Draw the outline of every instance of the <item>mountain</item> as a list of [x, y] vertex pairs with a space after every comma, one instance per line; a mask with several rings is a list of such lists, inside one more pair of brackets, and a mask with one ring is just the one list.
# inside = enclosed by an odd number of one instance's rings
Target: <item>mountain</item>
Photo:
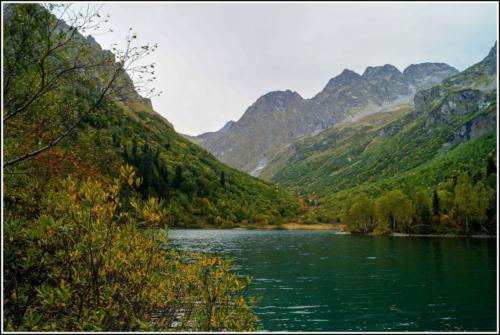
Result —
[[[428, 89], [416, 92], [413, 105], [400, 105], [352, 122], [339, 123], [315, 136], [300, 140], [285, 148], [262, 170], [262, 176], [286, 186], [294, 186], [305, 192], [329, 195], [338, 200], [340, 196], [362, 192], [376, 194], [397, 186], [410, 190], [421, 188], [427, 191], [461, 171], [468, 171], [472, 176], [486, 166], [489, 159], [496, 158], [496, 128], [497, 112], [496, 89], [496, 44], [482, 61]], [[409, 72], [417, 73], [414, 67]], [[421, 77], [416, 73], [415, 78]]]
[[[304, 108], [304, 100], [298, 93], [290, 91], [275, 91], [262, 96], [253, 104], [247, 110], [238, 122], [229, 122], [220, 131], [213, 133], [207, 133], [191, 139], [196, 143], [205, 148], [222, 161], [229, 165], [245, 171], [253, 170], [258, 171], [259, 167], [266, 165], [266, 157], [262, 153], [275, 151], [280, 149], [280, 144], [314, 130], [309, 127], [314, 122], [305, 115], [301, 115]], [[288, 128], [282, 125], [287, 124]]]
[[347, 69], [329, 81], [323, 90], [311, 99], [303, 99], [298, 93], [287, 90], [267, 93], [250, 106], [238, 121], [231, 121], [218, 131], [203, 134], [189, 139], [207, 149], [224, 163], [257, 176], [281, 149], [298, 139], [316, 134], [345, 119], [356, 119], [394, 105], [411, 102], [416, 91], [421, 89], [428, 88], [446, 78], [456, 74], [457, 70], [443, 63], [423, 63], [409, 66], [401, 73], [397, 68], [391, 65], [368, 67], [362, 75]]
[[413, 88], [418, 91], [426, 89], [431, 87], [435, 84], [441, 82], [445, 78], [450, 77], [450, 74], [457, 74], [455, 73], [450, 73], [449, 65], [442, 63], [422, 63], [420, 64], [414, 64], [409, 66], [403, 71], [403, 75]]
[[[260, 180], [220, 163], [214, 156], [177, 133], [171, 123], [154, 110], [150, 100], [141, 96], [128, 74], [123, 72], [117, 80], [117, 84], [99, 109], [89, 114], [79, 125], [78, 130], [51, 149], [34, 159], [21, 162], [15, 169], [24, 169], [38, 175], [44, 171], [45, 175], [58, 179], [67, 175], [78, 165], [83, 174], [107, 176], [113, 178], [118, 175], [120, 165], [128, 164], [134, 167], [142, 182], [139, 190], [144, 198], [153, 196], [163, 200], [169, 212], [169, 225], [174, 226], [186, 226], [201, 225], [230, 226], [246, 222], [270, 222], [295, 215], [298, 204], [295, 196], [271, 183]], [[24, 115], [33, 115], [20, 121], [15, 117], [5, 121], [4, 152], [4, 162], [18, 156], [21, 150], [35, 150], [52, 134], [62, 132], [73, 119], [93, 104], [104, 84], [111, 66], [92, 67], [90, 71], [66, 71], [72, 75], [64, 76], [64, 61], [77, 62], [84, 57], [87, 62], [109, 59], [115, 62], [114, 54], [101, 48], [91, 36], [85, 37], [77, 32], [75, 38], [55, 49], [53, 70], [47, 61], [44, 65], [46, 71], [52, 70], [62, 73], [56, 90], [42, 96]], [[32, 79], [36, 82], [40, 69], [35, 61], [44, 57], [44, 45], [35, 45], [27, 54], [26, 59], [19, 59], [16, 65], [16, 48], [20, 47], [23, 36], [19, 30], [24, 24], [23, 19], [38, 11], [41, 18], [47, 15], [44, 7], [33, 5], [8, 5], [5, 12], [21, 14], [7, 16], [5, 49], [9, 58], [4, 73], [17, 73], [6, 98], [23, 103], [18, 97], [31, 93], [29, 85], [24, 85]], [[46, 126], [39, 140], [30, 140], [35, 129], [39, 129], [42, 120]], [[43, 29], [36, 21], [30, 21], [32, 34], [27, 37], [36, 39], [37, 29]], [[62, 22], [58, 29], [71, 35], [72, 28]], [[10, 114], [8, 105], [4, 115]], [[15, 184], [15, 176], [8, 180]], [[25, 141], [24, 147], [19, 146]]]

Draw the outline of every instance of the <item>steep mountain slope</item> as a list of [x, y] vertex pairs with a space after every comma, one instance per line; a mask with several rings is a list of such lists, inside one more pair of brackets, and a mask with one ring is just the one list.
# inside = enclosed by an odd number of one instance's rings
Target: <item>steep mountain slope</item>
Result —
[[[392, 122], [409, 113], [414, 111], [414, 106], [411, 104], [400, 104], [363, 117], [355, 121], [349, 120], [345, 120], [336, 124], [332, 127], [314, 136], [299, 140], [287, 146], [277, 153], [276, 157], [263, 169], [259, 177], [266, 180], [270, 180], [277, 174], [281, 175], [287, 171], [291, 170], [299, 166], [303, 160], [305, 164], [311, 164], [312, 160], [323, 161], [319, 164], [328, 164], [329, 156], [337, 154], [346, 148], [352, 146], [354, 141], [360, 145], [376, 136], [379, 132], [383, 132], [383, 128]], [[290, 182], [290, 186], [304, 186], [301, 180], [302, 175], [298, 175], [296, 179]], [[317, 169], [313, 171], [311, 166], [310, 175], [317, 173], [319, 178], [323, 172]], [[288, 183], [282, 179], [281, 182]]]
[[188, 138], [204, 147], [222, 161], [238, 169], [257, 175], [274, 158], [275, 154], [285, 146], [300, 138], [313, 135], [346, 119], [356, 119], [394, 105], [411, 102], [416, 91], [423, 88], [428, 88], [444, 79], [458, 73], [456, 69], [441, 63], [425, 63], [410, 66], [402, 73], [392, 65], [370, 67], [361, 75], [347, 69], [329, 81], [323, 90], [311, 99], [303, 99], [298, 93], [290, 91], [271, 92], [261, 97], [247, 109], [241, 119], [236, 122], [231, 121], [219, 131]]
[[[496, 107], [496, 43], [486, 58], [479, 63], [429, 89], [418, 92], [414, 100], [414, 112], [410, 108], [401, 116], [394, 112], [371, 115], [380, 123], [373, 125], [373, 119], [362, 119], [355, 123], [340, 124], [317, 135], [295, 143], [284, 150], [264, 170], [262, 175], [288, 186], [298, 186], [301, 190], [323, 194], [331, 194], [344, 190], [352, 193], [354, 188], [366, 188], [370, 185], [408, 184], [431, 187], [436, 185], [458, 171], [485, 166], [488, 157], [495, 157]], [[456, 155], [460, 155], [462, 161], [452, 160]], [[424, 166], [436, 168], [430, 170]], [[384, 120], [379, 119], [387, 114]], [[379, 191], [384, 189], [377, 187]]]
[[[203, 134], [193, 140], [209, 151], [222, 161], [231, 166], [247, 171], [249, 169], [242, 169], [243, 166], [252, 166], [252, 169], [258, 169], [260, 165], [265, 165], [266, 158], [260, 155], [264, 152], [272, 152], [279, 149], [279, 144], [289, 139], [311, 132], [310, 126], [313, 120], [301, 116], [304, 105], [304, 101], [298, 93], [290, 91], [276, 91], [267, 94], [259, 98], [248, 110], [239, 121], [229, 123], [218, 132]], [[290, 127], [282, 127], [285, 122]]]
[[[5, 189], [22, 182], [35, 182], [40, 185], [44, 173], [44, 183], [75, 173], [77, 166], [84, 175], [104, 175], [114, 178], [118, 173], [119, 166], [127, 163], [133, 166], [142, 180], [140, 191], [144, 198], [152, 196], [160, 198], [169, 212], [169, 224], [175, 226], [205, 224], [229, 226], [243, 222], [270, 221], [276, 220], [295, 215], [298, 204], [295, 197], [271, 183], [262, 181], [222, 164], [208, 152], [179, 135], [168, 121], [153, 110], [151, 103], [137, 92], [131, 79], [125, 72], [117, 81], [118, 85], [106, 98], [105, 103], [86, 117], [76, 131], [62, 141], [55, 147], [32, 159], [7, 168], [8, 172], [26, 170], [38, 177], [28, 180], [22, 175], [11, 174]], [[73, 119], [93, 104], [103, 86], [107, 73], [102, 67], [92, 67], [90, 73], [83, 71], [69, 71], [74, 77], [61, 75], [57, 89], [43, 96], [21, 116], [23, 123], [17, 118], [5, 119], [4, 152], [4, 162], [16, 157], [28, 150], [34, 150], [56, 133], [64, 131]], [[27, 78], [35, 83], [41, 78], [37, 60], [44, 57], [44, 45], [36, 44], [27, 54], [26, 65], [14, 62], [22, 35], [23, 19], [32, 15], [36, 18], [48, 15], [42, 7], [35, 5], [9, 5], [8, 11], [15, 13], [6, 23], [6, 31], [9, 37], [4, 47], [9, 58], [7, 63], [18, 68], [9, 96], [14, 101], [24, 93], [20, 89], [26, 89], [29, 95], [32, 87], [26, 87]], [[101, 49], [92, 37], [87, 38], [77, 33], [73, 40], [60, 46], [54, 53], [54, 70], [61, 71], [65, 65], [61, 60], [72, 62], [78, 52], [88, 61], [109, 58], [115, 59], [113, 53]], [[36, 38], [37, 29], [45, 29], [32, 18], [29, 32]], [[61, 23], [59, 30], [71, 33], [73, 28]], [[32, 135], [42, 124], [44, 133], [37, 138]], [[9, 115], [11, 106], [4, 106], [4, 116]], [[6, 192], [6, 201], [10, 201], [10, 193]]]
[[[273, 184], [257, 179], [221, 163], [205, 150], [195, 145], [175, 132], [176, 131], [147, 105], [136, 103], [131, 109], [130, 104], [122, 106], [124, 111], [119, 117], [127, 126], [109, 124], [108, 129], [111, 134], [115, 134], [117, 150], [126, 152], [125, 161], [137, 167], [140, 174], [151, 187], [145, 194], [162, 195], [168, 200], [170, 211], [170, 224], [176, 226], [187, 226], [197, 224], [208, 224], [220, 226], [228, 226], [244, 222], [266, 221], [272, 222], [295, 214], [297, 207], [296, 198]], [[153, 153], [159, 156], [158, 162], [151, 165], [150, 177], [146, 176], [148, 168], [144, 166], [146, 160], [150, 159]], [[138, 150], [134, 158], [133, 150]], [[161, 179], [163, 173], [166, 179]]]

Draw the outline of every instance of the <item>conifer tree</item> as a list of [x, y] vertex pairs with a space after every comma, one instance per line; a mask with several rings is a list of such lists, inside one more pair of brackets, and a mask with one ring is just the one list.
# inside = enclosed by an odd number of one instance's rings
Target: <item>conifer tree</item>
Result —
[[225, 187], [225, 176], [224, 171], [221, 171], [220, 176], [220, 183], [222, 187]]
[[180, 186], [183, 180], [182, 172], [182, 168], [179, 164], [175, 169], [175, 173], [172, 185], [175, 189], [179, 189]]
[[437, 190], [434, 190], [432, 197], [432, 213], [434, 216], [438, 216], [440, 213], [440, 201], [439, 196], [437, 192]]

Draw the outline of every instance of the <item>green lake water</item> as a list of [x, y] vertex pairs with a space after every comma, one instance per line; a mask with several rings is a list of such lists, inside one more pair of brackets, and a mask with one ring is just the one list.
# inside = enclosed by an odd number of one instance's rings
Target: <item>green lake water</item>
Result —
[[245, 294], [261, 296], [255, 311], [265, 331], [273, 331], [496, 331], [496, 274], [496, 239], [480, 239], [417, 237], [374, 237], [337, 234], [331, 231], [266, 231], [244, 230], [192, 230], [174, 229], [169, 231], [170, 244], [186, 250], [197, 250], [233, 258], [234, 269], [240, 276], [250, 275], [254, 279]]

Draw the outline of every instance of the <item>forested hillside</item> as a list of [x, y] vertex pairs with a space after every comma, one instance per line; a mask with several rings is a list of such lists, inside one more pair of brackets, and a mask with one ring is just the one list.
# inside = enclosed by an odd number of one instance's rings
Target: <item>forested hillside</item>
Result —
[[[36, 183], [36, 193], [22, 195], [17, 201], [27, 201], [43, 195], [51, 180], [61, 178], [72, 173], [91, 175], [116, 176], [120, 165], [131, 164], [142, 181], [139, 191], [143, 198], [155, 195], [169, 211], [168, 226], [187, 226], [201, 224], [230, 226], [242, 222], [252, 222], [256, 219], [272, 221], [295, 215], [297, 208], [296, 198], [270, 183], [264, 182], [221, 164], [213, 156], [176, 133], [171, 124], [153, 110], [150, 101], [137, 93], [133, 83], [125, 71], [120, 73], [113, 54], [100, 48], [91, 37], [85, 38], [77, 32], [69, 42], [45, 55], [46, 49], [35, 32], [40, 29], [40, 22], [16, 22], [28, 19], [11, 17], [6, 28], [5, 44], [6, 56], [5, 68], [6, 82], [4, 113], [5, 129], [5, 142], [4, 161], [7, 191], [19, 184]], [[154, 50], [154, 46], [137, 46], [134, 51], [129, 50], [127, 55], [115, 51], [123, 60], [129, 72], [136, 71], [145, 78], [149, 73], [155, 76], [153, 63], [146, 68], [136, 67], [133, 63]], [[35, 31], [31, 32], [23, 31], [21, 23]], [[58, 30], [72, 29], [61, 23]], [[11, 193], [6, 192], [5, 201], [11, 201]], [[13, 16], [13, 9], [7, 9], [7, 16]], [[26, 97], [35, 99], [32, 103], [26, 103]], [[57, 143], [53, 143], [61, 134], [65, 134]], [[113, 80], [107, 92], [105, 86]], [[39, 80], [41, 92], [36, 91]], [[137, 40], [131, 35], [131, 44]], [[62, 35], [57, 42], [64, 43]], [[46, 146], [51, 147], [37, 153]], [[99, 105], [93, 106], [100, 98]]]

